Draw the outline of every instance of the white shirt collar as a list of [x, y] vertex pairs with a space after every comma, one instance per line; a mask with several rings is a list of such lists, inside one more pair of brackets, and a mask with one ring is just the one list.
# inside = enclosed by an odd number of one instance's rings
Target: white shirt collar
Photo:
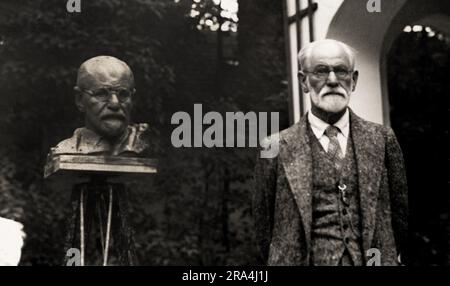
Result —
[[[308, 119], [313, 132], [315, 134], [316, 138], [320, 139], [323, 136], [326, 129], [330, 124], [327, 123], [322, 120], [316, 116], [310, 111], [309, 113], [308, 111]], [[338, 127], [341, 132], [342, 135], [346, 138], [348, 138], [349, 132], [349, 112], [347, 107], [345, 114], [333, 125], [337, 127]]]

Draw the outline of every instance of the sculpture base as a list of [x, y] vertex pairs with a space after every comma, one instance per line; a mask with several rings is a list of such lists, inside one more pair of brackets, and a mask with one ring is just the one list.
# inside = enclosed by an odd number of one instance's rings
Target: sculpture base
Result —
[[70, 191], [74, 185], [90, 181], [94, 178], [107, 178], [110, 183], [123, 183], [128, 185], [135, 183], [151, 185], [154, 177], [148, 175], [157, 173], [157, 159], [113, 156], [77, 155], [56, 155], [49, 157], [44, 169], [44, 175], [46, 185], [48, 189], [55, 189], [59, 190]]
[[48, 160], [44, 170], [44, 178], [47, 178], [56, 173], [61, 173], [74, 172], [78, 174], [81, 172], [102, 173], [113, 175], [122, 174], [148, 174], [157, 172], [157, 159], [114, 156], [77, 155], [55, 155]]
[[[65, 265], [136, 265], [136, 259], [132, 231], [129, 222], [127, 190], [132, 190], [136, 187], [143, 186], [147, 188], [152, 185], [152, 176], [148, 175], [157, 172], [157, 159], [113, 156], [75, 155], [50, 155], [44, 170], [46, 189], [64, 191], [72, 190], [71, 207], [71, 213], [67, 226], [68, 227], [65, 251], [66, 258]], [[69, 253], [80, 253], [80, 260], [69, 257]]]

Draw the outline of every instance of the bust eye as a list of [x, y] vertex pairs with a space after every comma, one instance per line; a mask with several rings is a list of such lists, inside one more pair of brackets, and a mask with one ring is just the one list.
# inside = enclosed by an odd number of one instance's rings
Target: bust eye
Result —
[[120, 98], [124, 100], [129, 98], [131, 96], [131, 92], [129, 90], [125, 89], [119, 89], [117, 93]]
[[93, 96], [99, 98], [106, 98], [110, 95], [109, 94], [108, 90], [104, 89], [99, 89], [93, 92]]

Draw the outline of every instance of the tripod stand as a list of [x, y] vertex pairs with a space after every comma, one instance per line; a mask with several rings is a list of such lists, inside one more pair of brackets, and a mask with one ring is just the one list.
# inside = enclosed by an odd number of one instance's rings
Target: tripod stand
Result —
[[[113, 248], [119, 265], [125, 265], [130, 266], [136, 264], [136, 259], [133, 235], [133, 232], [128, 222], [129, 218], [127, 190], [123, 184], [119, 183], [108, 183], [106, 176], [93, 176], [89, 182], [85, 183], [76, 184], [72, 190], [71, 203], [71, 214], [67, 225], [69, 226], [66, 239], [66, 245], [65, 249], [78, 248], [80, 252], [80, 266], [86, 265], [87, 258], [86, 256], [89, 251], [94, 256], [95, 250], [99, 248], [95, 246], [95, 238], [99, 238], [101, 243], [101, 265], [106, 266], [110, 257], [112, 247]], [[95, 263], [95, 257], [91, 257], [90, 261]], [[94, 239], [89, 239], [92, 234]]]

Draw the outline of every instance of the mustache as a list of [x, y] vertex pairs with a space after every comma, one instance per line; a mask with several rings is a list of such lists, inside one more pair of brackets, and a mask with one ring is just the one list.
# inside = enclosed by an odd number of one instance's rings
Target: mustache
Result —
[[343, 97], [345, 97], [345, 93], [340, 91], [329, 91], [325, 92], [323, 95], [322, 93], [322, 97], [324, 97], [328, 95], [339, 95]]

